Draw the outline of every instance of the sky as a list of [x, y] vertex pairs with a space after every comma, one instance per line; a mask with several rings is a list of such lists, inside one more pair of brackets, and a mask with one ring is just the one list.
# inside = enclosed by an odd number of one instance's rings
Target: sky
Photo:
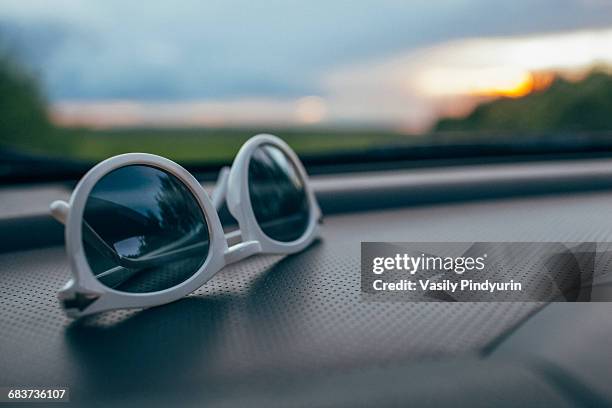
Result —
[[101, 127], [128, 126], [381, 126], [412, 132], [424, 131], [441, 115], [459, 115], [468, 112], [478, 101], [495, 96], [517, 97], [533, 89], [534, 72], [550, 70], [572, 71], [598, 64], [612, 64], [612, 0], [524, 0], [502, 1], [484, 0], [272, 1], [262, 2], [244, 1], [150, 0], [146, 2], [54, 0], [0, 0], [0, 47], [9, 49], [37, 73], [50, 103], [54, 120], [61, 124]]

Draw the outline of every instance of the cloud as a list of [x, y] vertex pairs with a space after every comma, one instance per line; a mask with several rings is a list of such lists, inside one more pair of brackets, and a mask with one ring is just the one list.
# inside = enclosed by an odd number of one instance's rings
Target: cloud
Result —
[[145, 4], [114, 0], [91, 2], [73, 0], [47, 1], [12, 0], [3, 2], [0, 18], [27, 51], [28, 60], [36, 64], [51, 99], [112, 99], [169, 100], [246, 97], [292, 97], [321, 93], [321, 78], [337, 67], [378, 59], [451, 40], [479, 36], [512, 35], [599, 26], [612, 24], [612, 5], [606, 2], [569, 0], [494, 2], [487, 0], [396, 1], [388, 0], [373, 2], [333, 1], [288, 2], [284, 1], [254, 2], [246, 0], [201, 2], [196, 0], [150, 1]]
[[[568, 57], [577, 65], [608, 55], [605, 42], [610, 40], [595, 28], [612, 26], [612, 3], [598, 0], [525, 0], [492, 2], [488, 0], [385, 0], [369, 2], [311, 0], [306, 2], [236, 0], [232, 1], [152, 0], [146, 4], [113, 0], [95, 2], [72, 0], [49, 1], [9, 0], [0, 8], [0, 37], [17, 49], [39, 74], [54, 108], [54, 116], [63, 123], [77, 123], [86, 119], [100, 126], [116, 124], [266, 124], [309, 123], [392, 126], [410, 130], [423, 130], [441, 113], [462, 113], [471, 107], [476, 99], [464, 97], [473, 87], [485, 89], [501, 79], [507, 88], [524, 79], [526, 70], [566, 66]], [[599, 45], [584, 48], [590, 38]]]

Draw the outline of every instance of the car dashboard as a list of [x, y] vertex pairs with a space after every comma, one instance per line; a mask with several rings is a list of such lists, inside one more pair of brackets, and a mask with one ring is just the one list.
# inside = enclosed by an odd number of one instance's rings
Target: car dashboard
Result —
[[612, 306], [605, 303], [482, 302], [441, 302], [379, 301], [362, 292], [360, 282], [360, 243], [368, 241], [409, 242], [490, 241], [551, 242], [611, 242], [612, 236], [612, 159], [597, 159], [469, 166], [312, 176], [312, 182], [325, 216], [321, 239], [301, 253], [290, 256], [257, 256], [227, 267], [194, 293], [172, 304], [143, 310], [118, 310], [73, 321], [64, 315], [55, 296], [71, 275], [64, 247], [62, 227], [46, 214], [49, 201], [68, 197], [70, 186], [63, 184], [3, 188], [0, 224], [1, 252], [0, 257], [0, 384], [11, 386], [69, 386], [71, 403], [77, 406], [101, 406], [112, 403], [136, 406], [327, 406], [437, 406], [441, 405], [500, 406], [572, 406], [611, 405], [612, 347]]

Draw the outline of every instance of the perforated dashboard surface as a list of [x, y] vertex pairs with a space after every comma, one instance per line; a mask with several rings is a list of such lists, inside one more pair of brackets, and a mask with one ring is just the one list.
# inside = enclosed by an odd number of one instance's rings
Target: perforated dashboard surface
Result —
[[[269, 406], [298, 381], [335, 381], [338, 374], [353, 376], [379, 369], [378, 378], [389, 370], [410, 366], [430, 375], [432, 381], [441, 381], [452, 369], [443, 365], [456, 362], [461, 372], [470, 372], [472, 365], [488, 361], [482, 353], [500, 342], [544, 305], [531, 303], [425, 303], [369, 301], [360, 291], [359, 254], [361, 241], [612, 241], [612, 218], [604, 216], [612, 211], [612, 193], [580, 194], [421, 207], [330, 216], [325, 221], [322, 241], [300, 254], [288, 257], [260, 256], [227, 268], [191, 296], [172, 304], [147, 310], [117, 311], [73, 322], [63, 316], [54, 294], [70, 276], [63, 247], [55, 247], [0, 255], [0, 385], [70, 385], [72, 402], [90, 406], [112, 401], [163, 405], [176, 398], [196, 404], [233, 405], [247, 400]], [[495, 379], [502, 372], [528, 385], [522, 392], [547, 402], [566, 403], [561, 391], [539, 376], [514, 365], [495, 374], [485, 367], [483, 379], [499, 386], [509, 379]], [[297, 392], [280, 401], [306, 405]], [[415, 384], [406, 379], [399, 387]], [[517, 389], [510, 387], [507, 391], [516, 396]], [[256, 393], [260, 399], [248, 397]]]

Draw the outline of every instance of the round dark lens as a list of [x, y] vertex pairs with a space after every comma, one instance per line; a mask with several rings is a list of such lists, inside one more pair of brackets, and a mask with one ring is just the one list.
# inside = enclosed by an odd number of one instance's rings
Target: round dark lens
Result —
[[305, 232], [308, 226], [310, 211], [304, 184], [293, 162], [278, 148], [272, 145], [262, 145], [255, 150], [249, 162], [249, 193], [255, 217], [260, 227], [266, 235], [275, 240], [285, 242], [290, 242], [299, 239]]
[[83, 244], [87, 260], [96, 278], [106, 286], [122, 292], [139, 293], [155, 292], [174, 287], [190, 278], [201, 266], [208, 256], [209, 236], [206, 220], [194, 196], [182, 182], [165, 171], [145, 165], [130, 165], [112, 171], [99, 180], [92, 190], [86, 202], [82, 226]]

